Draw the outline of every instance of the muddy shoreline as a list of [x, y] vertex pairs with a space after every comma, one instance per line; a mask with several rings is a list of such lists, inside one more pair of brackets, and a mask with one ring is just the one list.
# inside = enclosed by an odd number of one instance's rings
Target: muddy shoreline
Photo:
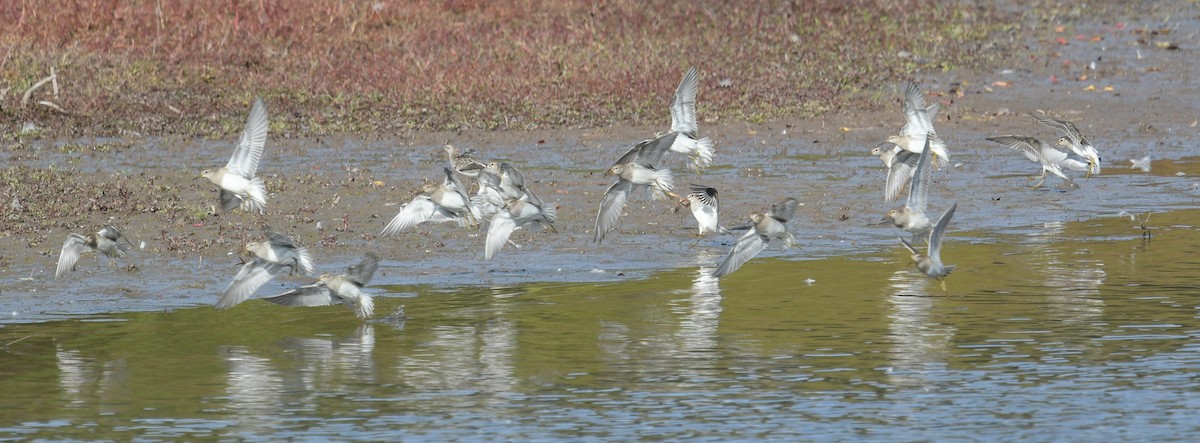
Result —
[[[611, 182], [600, 173], [633, 144], [665, 128], [670, 116], [663, 107], [660, 125], [524, 131], [480, 131], [292, 138], [284, 134], [271, 134], [259, 171], [270, 191], [266, 215], [213, 212], [217, 191], [207, 182], [193, 180], [201, 169], [225, 164], [234, 141], [179, 137], [136, 137], [30, 141], [8, 146], [7, 193], [15, 204], [5, 205], [6, 234], [0, 238], [0, 293], [10, 294], [11, 322], [126, 310], [151, 310], [210, 304], [236, 270], [237, 250], [268, 224], [313, 250], [319, 272], [337, 272], [371, 249], [385, 257], [375, 285], [505, 285], [546, 281], [604, 281], [642, 277], [663, 269], [715, 265], [733, 238], [708, 238], [693, 246], [695, 222], [685, 208], [640, 196], [630, 204], [621, 229], [595, 244], [591, 232], [599, 199]], [[953, 241], [988, 242], [987, 232], [1010, 233], [1049, 223], [1116, 217], [1121, 211], [1144, 213], [1197, 207], [1200, 170], [1194, 139], [1198, 137], [1191, 49], [1150, 49], [1131, 34], [1116, 34], [1101, 42], [1075, 42], [1057, 49], [1066, 60], [1102, 60], [1095, 68], [1050, 61], [997, 67], [994, 72], [942, 74], [916, 79], [946, 109], [935, 125], [951, 149], [953, 167], [936, 173], [930, 205], [936, 212], [956, 201], [960, 205], [952, 230], [979, 234]], [[873, 225], [892, 204], [882, 201], [883, 168], [868, 150], [902, 125], [898, 89], [890, 87], [893, 105], [869, 112], [837, 112], [813, 119], [784, 119], [758, 125], [701, 115], [701, 132], [717, 142], [716, 164], [700, 176], [688, 171], [682, 158], [667, 158], [680, 188], [693, 181], [720, 189], [723, 224], [736, 224], [751, 212], [789, 196], [803, 203], [793, 224], [802, 248], [797, 251], [768, 250], [763, 256], [800, 260], [838, 255], [884, 253], [895, 248], [896, 229]], [[387, 239], [374, 238], [425, 179], [438, 179], [445, 144], [476, 149], [481, 157], [509, 162], [521, 168], [535, 191], [559, 207], [558, 233], [521, 230], [493, 262], [482, 261], [483, 231], [434, 224]], [[1040, 109], [1073, 121], [1103, 151], [1105, 172], [1066, 188], [1053, 179], [1045, 189], [1028, 190], [1039, 170], [1017, 153], [983, 139], [994, 134], [1025, 134], [1052, 141], [1057, 135], [1022, 114]], [[110, 218], [134, 243], [146, 245], [112, 270], [103, 259], [85, 255], [75, 273], [55, 282], [53, 265], [66, 233], [94, 229]], [[258, 293], [270, 294], [306, 281], [297, 277], [273, 282]], [[1154, 160], [1150, 173], [1129, 168], [1128, 160], [1148, 155]], [[45, 181], [44, 194], [26, 195], [28, 177]], [[56, 185], [72, 191], [48, 200]], [[1094, 33], [1113, 25], [1096, 23]]]

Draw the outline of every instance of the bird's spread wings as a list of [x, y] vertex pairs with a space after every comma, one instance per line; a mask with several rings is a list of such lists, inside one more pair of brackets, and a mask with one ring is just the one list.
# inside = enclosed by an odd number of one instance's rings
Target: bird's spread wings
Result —
[[671, 108], [672, 122], [671, 131], [692, 134], [698, 131], [698, 127], [695, 108], [695, 104], [698, 86], [697, 68], [693, 66], [686, 72], [676, 90]]
[[622, 179], [615, 183], [608, 189], [604, 195], [597, 214], [594, 235], [594, 242], [602, 241], [605, 235], [614, 228], [627, 202], [629, 194], [633, 189], [633, 183]]
[[267, 238], [270, 245], [287, 248], [294, 248], [296, 247], [292, 238], [284, 234], [269, 230], [264, 230], [264, 236]]
[[931, 157], [930, 140], [926, 137], [924, 147], [920, 156], [912, 178], [910, 182], [909, 194], [906, 203], [906, 207], [912, 211], [917, 211], [924, 212], [927, 204], [927, 198], [932, 170], [930, 165]]
[[799, 202], [793, 198], [789, 198], [781, 202], [773, 205], [771, 207], [766, 215], [772, 217], [781, 222], [785, 223], [793, 218]]
[[694, 184], [689, 184], [689, 196], [702, 203], [702, 205], [714, 208], [718, 208], [718, 193], [715, 188]]
[[322, 282], [319, 281], [313, 284], [302, 286], [298, 288], [276, 295], [264, 298], [264, 300], [283, 306], [296, 307], [309, 307], [328, 306], [336, 303], [329, 288]]
[[901, 149], [898, 149], [889, 168], [887, 178], [885, 184], [885, 201], [891, 201], [896, 200], [914, 175], [917, 164], [920, 158], [920, 154]]
[[67, 239], [64, 243], [58, 261], [55, 278], [59, 278], [64, 274], [72, 269], [79, 259], [82, 253], [92, 249], [86, 244], [87, 240], [84, 236], [72, 233], [68, 235]]
[[232, 307], [244, 301], [281, 271], [285, 267], [262, 259], [257, 258], [242, 266], [222, 295], [215, 306], [218, 310]]
[[344, 279], [360, 287], [367, 285], [372, 278], [378, 267], [380, 257], [374, 253], [367, 253], [359, 263], [347, 269], [347, 271], [344, 275]]
[[1041, 147], [1041, 142], [1032, 137], [1006, 135], [1002, 136], [988, 137], [987, 140], [1003, 144], [1010, 148], [1019, 152], [1032, 162], [1047, 163], [1049, 159], [1044, 156]]
[[135, 246], [119, 231], [111, 225], [106, 224], [101, 229], [98, 234], [116, 243], [121, 252], [125, 253], [130, 250], [124, 246], [131, 248]]
[[395, 234], [429, 220], [433, 217], [437, 209], [437, 205], [426, 195], [418, 195], [399, 212], [385, 227], [380, 236], [387, 236]]
[[937, 262], [940, 262], [940, 250], [945, 231], [956, 210], [957, 203], [954, 203], [942, 216], [937, 222], [930, 234], [928, 251], [928, 255]]
[[767, 246], [769, 239], [753, 228], [736, 241], [730, 251], [713, 273], [713, 277], [719, 278], [729, 274], [737, 270], [743, 265], [762, 251]]
[[926, 138], [930, 132], [933, 132], [932, 123], [928, 113], [924, 94], [914, 82], [909, 82], [905, 89], [905, 95], [903, 107], [903, 111], [905, 115], [905, 123], [901, 130], [901, 133], [908, 136], [913, 139], [922, 140]]
[[488, 229], [485, 245], [485, 260], [489, 260], [497, 254], [503, 247], [516, 227], [516, 225], [511, 215], [507, 209], [503, 209], [494, 215]]
[[269, 126], [267, 110], [261, 99], [256, 98], [249, 115], [238, 145], [225, 168], [231, 172], [249, 179], [253, 178], [263, 152]]
[[1062, 135], [1068, 138], [1074, 144], [1079, 146], [1090, 145], [1090, 142], [1080, 133], [1075, 125], [1069, 121], [1056, 119], [1042, 113], [1031, 113], [1029, 115], [1041, 124], [1056, 129]]

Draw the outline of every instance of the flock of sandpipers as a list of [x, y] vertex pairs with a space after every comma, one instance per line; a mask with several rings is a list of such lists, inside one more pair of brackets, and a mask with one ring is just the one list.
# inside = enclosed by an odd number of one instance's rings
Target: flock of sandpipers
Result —
[[[698, 235], [744, 231], [711, 274], [718, 279], [735, 271], [775, 241], [790, 249], [796, 242], [787, 225], [799, 203], [792, 197], [750, 216], [748, 225], [726, 228], [718, 223], [718, 190], [692, 183], [684, 196], [676, 194], [672, 172], [659, 164], [667, 152], [688, 156], [691, 168], [698, 172], [711, 165], [715, 156], [713, 140], [699, 137], [695, 106], [698, 86], [697, 68], [688, 69], [675, 92], [670, 109], [672, 118], [670, 131], [636, 144], [604, 172], [617, 180], [605, 191], [596, 216], [593, 241], [600, 242], [615, 229], [631, 195], [649, 193], [656, 200], [676, 198], [691, 210], [698, 224]], [[424, 184], [416, 195], [385, 227], [380, 236], [391, 236], [423, 223], [453, 222], [466, 227], [486, 226], [484, 259], [491, 260], [508, 243], [513, 230], [534, 224], [554, 231], [556, 205], [546, 203], [529, 188], [522, 173], [509, 163], [481, 161], [475, 154], [447, 145], [443, 180]], [[949, 166], [949, 153], [933, 127], [941, 104], [926, 105], [925, 94], [911, 81], [905, 89], [903, 112], [906, 120], [898, 135], [892, 135], [871, 150], [887, 166], [884, 201], [894, 201], [907, 190], [905, 206], [888, 211], [881, 224], [889, 222], [912, 235], [910, 240], [899, 238], [920, 271], [945, 287], [944, 279], [955, 267], [943, 264], [940, 252], [946, 229], [958, 205], [954, 202], [935, 220], [925, 215], [932, 170]], [[224, 168], [203, 170], [197, 178], [206, 178], [219, 188], [221, 210], [241, 209], [264, 213], [268, 192], [256, 172], [267, 139], [268, 113], [261, 99], [255, 100], [235, 151]], [[271, 279], [284, 272], [315, 275], [311, 255], [288, 236], [267, 229], [264, 241], [247, 243], [244, 250], [254, 257], [242, 266], [214, 306], [225, 310], [246, 300]], [[1042, 167], [1040, 187], [1050, 174], [1070, 182], [1065, 170], [1082, 172], [1089, 176], [1100, 173], [1100, 154], [1071, 122], [1031, 113], [1035, 121], [1058, 130], [1060, 137], [1054, 146], [1026, 136], [994, 136], [987, 139], [1008, 146]], [[360, 289], [369, 283], [378, 266], [379, 255], [368, 252], [362, 260], [341, 275], [323, 274], [314, 283], [263, 299], [284, 306], [323, 306], [344, 302], [361, 318], [372, 317], [375, 306], [370, 295]], [[57, 265], [56, 279], [73, 269], [82, 253], [95, 250], [111, 258], [123, 257], [134, 245], [108, 223], [93, 235], [70, 234], [63, 246]], [[475, 179], [475, 193], [470, 193], [459, 177]], [[916, 245], [922, 240], [927, 244], [922, 252]]]

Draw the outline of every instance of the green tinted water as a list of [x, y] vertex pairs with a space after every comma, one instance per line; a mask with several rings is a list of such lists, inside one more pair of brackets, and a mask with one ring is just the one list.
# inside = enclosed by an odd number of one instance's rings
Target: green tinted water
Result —
[[1057, 224], [1001, 235], [951, 232], [943, 256], [960, 269], [948, 279], [948, 293], [913, 271], [899, 245], [891, 254], [797, 261], [757, 260], [718, 283], [696, 269], [665, 271], [648, 279], [609, 284], [537, 284], [492, 288], [389, 287], [376, 304], [383, 315], [405, 306], [406, 321], [360, 324], [345, 308], [285, 309], [254, 300], [227, 312], [200, 308], [2, 327], [0, 342], [0, 436], [18, 439], [377, 439], [419, 436], [440, 439], [735, 439], [739, 438], [893, 440], [1185, 440], [1200, 428], [1195, 412], [1200, 403], [1200, 290], [1200, 234], [1192, 224], [1200, 210], [1153, 215], [1154, 238], [1146, 242], [1126, 218]]

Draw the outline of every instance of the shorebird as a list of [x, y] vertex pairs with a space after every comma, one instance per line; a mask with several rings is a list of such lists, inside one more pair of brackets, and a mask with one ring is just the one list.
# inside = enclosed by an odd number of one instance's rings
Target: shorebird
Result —
[[642, 189], [650, 189], [654, 198], [663, 199], [672, 194], [673, 178], [669, 169], [658, 169], [658, 165], [664, 152], [670, 147], [660, 139], [642, 141], [637, 144], [605, 172], [605, 176], [618, 176], [618, 181], [608, 188], [602, 199], [597, 215], [594, 234], [594, 242], [602, 241], [606, 234], [615, 228], [631, 192]]
[[892, 222], [895, 226], [913, 234], [913, 242], [921, 235], [929, 231], [933, 225], [925, 214], [927, 206], [927, 199], [931, 177], [931, 153], [930, 142], [928, 137], [925, 142], [925, 148], [920, 155], [912, 178], [909, 183], [910, 187], [905, 206], [901, 208], [889, 210], [880, 223]]
[[230, 210], [240, 205], [243, 209], [263, 213], [266, 205], [266, 193], [265, 186], [261, 178], [255, 176], [258, 165], [263, 152], [269, 126], [267, 111], [261, 99], [256, 98], [251, 110], [244, 130], [231, 158], [226, 166], [215, 170], [209, 169], [203, 170], [198, 178], [206, 178], [220, 188], [220, 202], [222, 210]]
[[354, 310], [358, 318], [365, 319], [374, 315], [374, 301], [370, 294], [364, 292], [360, 289], [367, 285], [378, 268], [379, 256], [373, 253], [367, 253], [361, 262], [349, 268], [343, 275], [322, 274], [316, 282], [281, 294], [265, 298], [269, 302], [284, 306], [301, 307], [325, 306], [341, 303]]
[[242, 266], [232, 280], [227, 286], [214, 306], [215, 309], [228, 309], [245, 301], [262, 286], [279, 274], [289, 266], [256, 257]]
[[418, 194], [389, 222], [380, 235], [389, 236], [427, 221], [440, 222], [456, 221], [462, 226], [478, 223], [479, 216], [463, 186], [450, 168], [443, 168], [444, 176], [443, 181], [425, 183]]
[[698, 126], [695, 107], [698, 84], [697, 68], [693, 66], [684, 75], [674, 94], [671, 107], [672, 123], [669, 132], [654, 139], [669, 146], [669, 151], [687, 155], [691, 160], [691, 168], [698, 172], [711, 164], [714, 156], [713, 143], [708, 137], [698, 138]]
[[259, 258], [291, 268], [292, 272], [299, 270], [302, 274], [311, 276], [315, 273], [311, 258], [306, 248], [295, 246], [291, 237], [267, 229], [264, 234], [268, 240], [264, 242], [251, 242], [246, 244], [245, 250]]
[[[892, 201], [898, 198], [913, 175], [920, 155], [920, 151], [915, 152], [904, 149], [894, 143], [885, 141], [874, 147], [871, 151], [871, 155], [878, 156], [888, 170], [884, 191], [885, 201]], [[927, 118], [930, 122], [935, 121], [940, 111], [940, 103], [935, 102], [925, 108]], [[916, 106], [916, 104], [910, 105], [906, 101], [906, 106]]]
[[719, 225], [719, 208], [718, 193], [715, 188], [693, 184], [689, 184], [690, 191], [680, 203], [684, 206], [688, 207], [698, 224], [697, 243], [706, 233], [731, 233], [727, 229]]
[[115, 228], [109, 224], [105, 224], [98, 232], [86, 236], [73, 233], [69, 234], [63, 245], [58, 260], [55, 278], [57, 279], [74, 268], [81, 255], [85, 252], [96, 251], [110, 259], [110, 265], [112, 264], [111, 259], [124, 257], [134, 245]]
[[883, 142], [872, 149], [871, 155], [878, 156], [883, 163], [888, 169], [884, 190], [885, 201], [892, 201], [897, 199], [914, 174], [920, 155], [903, 149], [898, 146], [888, 142]]
[[556, 211], [553, 205], [543, 205], [540, 200], [526, 200], [510, 198], [506, 200], [504, 206], [492, 216], [488, 229], [485, 244], [485, 260], [490, 260], [502, 249], [514, 230], [530, 223], [536, 223], [554, 231], [553, 224], [556, 218]]
[[906, 121], [898, 135], [889, 136], [886, 141], [896, 145], [905, 150], [919, 154], [928, 141], [938, 167], [945, 167], [949, 165], [949, 158], [945, 142], [938, 137], [932, 125], [933, 119], [941, 108], [934, 106], [927, 107], [924, 94], [913, 81], [906, 85], [903, 109]]
[[1056, 129], [1061, 136], [1055, 146], [1071, 150], [1075, 154], [1087, 160], [1088, 166], [1086, 176], [1099, 175], [1101, 158], [1097, 150], [1086, 137], [1081, 134], [1072, 122], [1052, 118], [1044, 114], [1028, 113], [1035, 120], [1044, 125]]
[[774, 205], [767, 211], [763, 213], [753, 213], [750, 218], [749, 231], [737, 240], [727, 255], [711, 275], [716, 278], [720, 278], [735, 271], [766, 248], [772, 240], [782, 241], [785, 247], [792, 247], [795, 242], [793, 235], [787, 229], [786, 224], [794, 215], [798, 202], [793, 198], [789, 198], [784, 201]]
[[460, 151], [452, 145], [447, 144], [444, 149], [447, 155], [450, 167], [457, 172], [465, 176], [474, 178], [479, 175], [479, 169], [485, 165], [474, 155], [473, 150], [469, 149]]
[[943, 242], [945, 230], [957, 207], [957, 203], [954, 203], [939, 219], [930, 234], [926, 253], [922, 254], [916, 250], [912, 244], [902, 238], [898, 238], [904, 246], [910, 251], [912, 260], [916, 263], [917, 268], [927, 276], [936, 279], [940, 284], [942, 289], [946, 292], [945, 277], [955, 269], [956, 265], [944, 265], [940, 256], [940, 250]]
[[1059, 177], [1068, 183], [1073, 185], [1072, 180], [1064, 174], [1063, 169], [1085, 172], [1089, 170], [1088, 160], [1077, 155], [1061, 151], [1043, 143], [1032, 137], [1007, 135], [1001, 136], [988, 137], [987, 140], [1003, 144], [1010, 148], [1020, 152], [1031, 161], [1040, 163], [1042, 171], [1039, 182], [1030, 188], [1036, 189], [1041, 186], [1049, 173]]
[[[522, 173], [514, 166], [505, 162], [491, 162], [482, 167], [482, 171], [476, 175], [487, 175], [483, 180], [485, 184], [493, 187], [503, 199], [528, 199], [531, 193], [526, 186], [525, 179]], [[473, 169], [478, 169], [478, 166], [474, 166]]]

